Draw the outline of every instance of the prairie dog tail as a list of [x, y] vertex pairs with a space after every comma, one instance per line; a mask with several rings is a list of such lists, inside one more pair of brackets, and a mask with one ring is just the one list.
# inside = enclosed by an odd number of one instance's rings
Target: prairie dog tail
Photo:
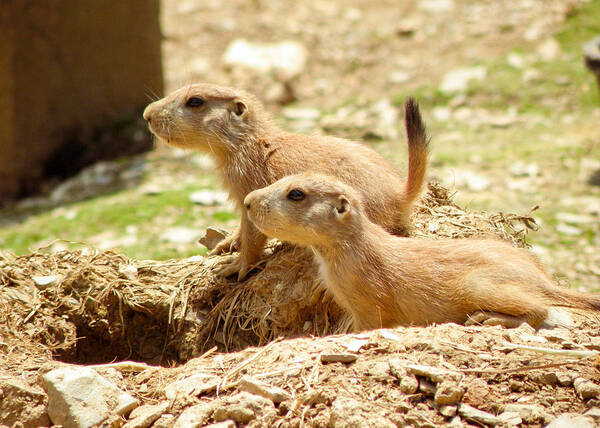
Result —
[[412, 202], [419, 196], [424, 182], [428, 158], [428, 145], [429, 143], [424, 124], [422, 120], [417, 101], [409, 96], [405, 102], [405, 122], [408, 144], [408, 171], [405, 192], [407, 200]]
[[555, 301], [551, 303], [561, 306], [582, 309], [600, 311], [600, 295], [590, 294], [586, 294], [565, 288], [559, 287], [553, 287], [550, 293], [551, 299]]

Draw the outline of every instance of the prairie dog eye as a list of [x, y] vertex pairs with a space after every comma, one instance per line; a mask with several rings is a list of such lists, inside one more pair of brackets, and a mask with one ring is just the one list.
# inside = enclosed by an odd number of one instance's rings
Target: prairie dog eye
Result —
[[200, 107], [204, 104], [204, 100], [202, 98], [196, 97], [192, 97], [187, 100], [186, 105], [188, 107], [194, 108], [196, 107]]
[[287, 196], [288, 199], [294, 201], [300, 201], [304, 199], [306, 195], [301, 190], [297, 189], [294, 189], [290, 191]]

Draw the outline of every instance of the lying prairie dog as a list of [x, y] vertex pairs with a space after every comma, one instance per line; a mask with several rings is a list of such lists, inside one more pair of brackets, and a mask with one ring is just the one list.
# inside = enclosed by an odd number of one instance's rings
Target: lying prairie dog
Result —
[[367, 216], [389, 232], [398, 235], [407, 235], [410, 227], [410, 217], [413, 203], [420, 194], [427, 165], [428, 143], [417, 103], [410, 97], [405, 104], [405, 122], [408, 140], [409, 163], [406, 183], [393, 165], [375, 151], [362, 144], [328, 136], [303, 135], [286, 132], [275, 126], [259, 100], [245, 91], [208, 84], [196, 84], [184, 87], [149, 105], [143, 115], [155, 135], [170, 145], [209, 153], [216, 162], [218, 174], [241, 214], [241, 225], [232, 235], [220, 242], [210, 254], [218, 254], [239, 248], [240, 257], [230, 264], [224, 266], [220, 274], [226, 276], [238, 272], [238, 279], [243, 279], [262, 253], [266, 239], [247, 219], [243, 202], [246, 195], [252, 191], [266, 186], [288, 175], [309, 171], [314, 171], [331, 175], [353, 186], [361, 195]]
[[405, 325], [426, 325], [444, 322], [497, 324], [513, 328], [525, 322], [536, 328], [547, 319], [550, 307], [567, 307], [600, 310], [600, 296], [587, 295], [556, 286], [528, 251], [515, 248], [501, 241], [466, 239], [428, 240], [393, 236], [368, 218], [359, 192], [334, 178], [312, 173], [305, 173], [284, 178], [269, 186], [249, 193], [244, 202], [249, 218], [261, 232], [270, 237], [312, 248], [319, 267], [320, 276], [338, 304], [351, 313], [356, 330]]

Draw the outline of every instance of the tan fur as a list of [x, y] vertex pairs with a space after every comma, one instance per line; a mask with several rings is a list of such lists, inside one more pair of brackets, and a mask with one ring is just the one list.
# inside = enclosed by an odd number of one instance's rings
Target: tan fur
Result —
[[[262, 104], [252, 95], [244, 91], [207, 84], [197, 84], [182, 88], [163, 99], [150, 104], [144, 112], [144, 118], [149, 122], [152, 132], [170, 145], [208, 152], [217, 163], [217, 170], [232, 199], [236, 202], [242, 216], [240, 227], [231, 237], [223, 241], [213, 250], [212, 255], [239, 247], [241, 255], [237, 262], [223, 270], [224, 276], [238, 271], [240, 280], [261, 254], [266, 238], [247, 219], [242, 202], [248, 193], [272, 183], [285, 176], [310, 170], [335, 176], [358, 189], [368, 217], [392, 234], [408, 235], [412, 204], [421, 191], [427, 163], [427, 140], [417, 103], [410, 98], [405, 105], [409, 155], [408, 178], [404, 186], [402, 177], [392, 164], [373, 150], [361, 144], [334, 137], [294, 134], [280, 130], [271, 121]], [[204, 99], [203, 107], [189, 107], [185, 104], [193, 97]]]
[[[533, 257], [526, 250], [518, 249], [500, 241], [465, 239], [443, 240], [426, 240], [393, 236], [369, 220], [362, 205], [360, 194], [335, 178], [306, 173], [285, 178], [265, 188], [250, 193], [245, 200], [249, 218], [267, 236], [311, 247], [319, 264], [322, 279], [338, 303], [352, 315], [357, 330], [401, 325], [423, 325], [448, 322], [465, 323], [471, 319], [488, 324], [500, 324], [511, 327], [527, 322], [536, 328], [547, 318], [549, 306], [561, 306], [600, 310], [600, 297], [585, 295], [556, 286]], [[305, 195], [303, 200], [290, 200], [292, 189]]]

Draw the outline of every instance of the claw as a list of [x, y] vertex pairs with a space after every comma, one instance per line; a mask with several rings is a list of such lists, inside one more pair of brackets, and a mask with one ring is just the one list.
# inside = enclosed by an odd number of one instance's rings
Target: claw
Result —
[[239, 282], [246, 278], [247, 275], [251, 268], [247, 263], [238, 256], [232, 256], [222, 263], [219, 269], [216, 274], [221, 277], [227, 277], [233, 275], [237, 273], [237, 278]]
[[488, 313], [481, 311], [471, 314], [465, 323], [465, 325], [470, 326], [474, 325], [497, 326], [501, 326], [507, 328], [515, 328], [520, 326], [525, 320], [519, 317], [492, 312]]

